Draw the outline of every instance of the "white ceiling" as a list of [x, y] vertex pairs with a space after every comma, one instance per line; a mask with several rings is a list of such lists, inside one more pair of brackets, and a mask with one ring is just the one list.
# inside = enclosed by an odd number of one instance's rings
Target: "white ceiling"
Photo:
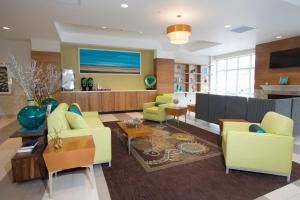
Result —
[[[0, 0], [0, 26], [8, 26], [12, 29], [8, 31], [0, 29], [0, 38], [15, 39], [34, 39], [61, 40], [65, 43], [62, 33], [75, 34], [83, 34], [87, 37], [92, 38], [96, 36], [125, 38], [154, 41], [154, 40], [160, 43], [163, 49], [175, 51], [189, 51], [195, 54], [208, 55], [217, 55], [245, 49], [254, 48], [256, 44], [276, 40], [275, 37], [281, 35], [285, 38], [293, 36], [300, 35], [300, 7], [288, 3], [282, 0], [81, 0], [80, 5], [68, 5], [61, 2], [64, 0]], [[185, 46], [181, 47], [170, 45], [167, 41], [165, 30], [167, 26], [175, 23], [185, 23], [192, 25], [193, 29], [191, 43]], [[223, 26], [229, 24], [234, 28], [245, 25], [258, 28], [242, 34], [231, 32]], [[126, 3], [130, 6], [125, 9], [120, 7], [120, 3]], [[216, 46], [206, 45], [209, 41], [217, 44]], [[103, 26], [109, 27], [109, 30], [99, 30]], [[180, 20], [175, 16], [179, 14], [184, 15]]]

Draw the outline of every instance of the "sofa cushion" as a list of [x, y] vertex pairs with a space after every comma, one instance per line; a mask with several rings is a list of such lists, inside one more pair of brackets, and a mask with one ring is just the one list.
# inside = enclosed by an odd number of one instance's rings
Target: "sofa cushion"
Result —
[[68, 109], [69, 112], [72, 112], [82, 116], [82, 114], [80, 108], [79, 106], [78, 108], [78, 104], [76, 105], [77, 104], [74, 104], [70, 105], [70, 107]]
[[103, 123], [101, 122], [99, 118], [89, 117], [84, 117], [84, 119], [87, 124], [89, 128], [97, 128], [104, 127]]
[[157, 114], [159, 111], [159, 107], [153, 106], [155, 107], [150, 107], [144, 110], [146, 111], [144, 112], [151, 113]]
[[66, 103], [62, 103], [48, 116], [47, 120], [48, 132], [49, 135], [54, 134], [54, 129], [59, 130], [69, 130], [70, 128], [69, 124], [65, 116], [65, 113], [68, 108], [68, 106]]
[[171, 96], [157, 96], [156, 98], [156, 102], [165, 103], [172, 103], [173, 99]]
[[67, 120], [69, 124], [72, 129], [84, 129], [89, 128], [88, 124], [87, 123], [82, 116], [72, 112], [67, 111], [66, 113], [65, 111], [65, 115]]

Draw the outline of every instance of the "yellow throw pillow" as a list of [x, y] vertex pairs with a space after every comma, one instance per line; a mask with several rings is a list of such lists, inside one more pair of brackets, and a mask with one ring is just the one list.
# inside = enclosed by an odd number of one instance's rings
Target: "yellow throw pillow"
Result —
[[83, 117], [75, 113], [66, 111], [65, 115], [68, 122], [72, 130], [73, 129], [84, 129], [89, 128], [87, 123], [86, 122], [83, 118]]

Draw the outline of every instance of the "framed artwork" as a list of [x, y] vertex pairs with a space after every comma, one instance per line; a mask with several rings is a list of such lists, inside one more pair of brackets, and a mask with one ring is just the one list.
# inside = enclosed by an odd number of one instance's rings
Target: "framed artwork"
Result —
[[141, 52], [125, 51], [104, 50], [100, 49], [85, 49], [81, 48], [78, 50], [79, 64], [79, 73], [90, 73], [113, 74], [137, 74], [137, 75], [141, 74]]
[[11, 83], [12, 83], [11, 79], [8, 74], [8, 70], [6, 65], [2, 64], [0, 66], [0, 94], [11, 94]]

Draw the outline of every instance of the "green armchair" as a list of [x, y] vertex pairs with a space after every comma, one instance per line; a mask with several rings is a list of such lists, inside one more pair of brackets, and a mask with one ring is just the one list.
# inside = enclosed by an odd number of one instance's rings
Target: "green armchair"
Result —
[[273, 112], [267, 112], [260, 125], [267, 133], [260, 134], [249, 132], [249, 126], [254, 123], [234, 122], [224, 122], [222, 145], [226, 168], [226, 173], [229, 173], [229, 169], [234, 169], [285, 176], [287, 177], [287, 181], [289, 182], [292, 168], [292, 160], [294, 140], [293, 137], [293, 120], [289, 118]]
[[[167, 115], [165, 112], [165, 109], [166, 107], [174, 105], [172, 102], [173, 101], [173, 97], [172, 96], [168, 96], [162, 95], [164, 96], [157, 96], [156, 98], [156, 102], [154, 102], [144, 103], [143, 108], [143, 118], [147, 120], [157, 121], [161, 123], [166, 120], [168, 116]], [[160, 105], [155, 105], [156, 103], [160, 103]]]

